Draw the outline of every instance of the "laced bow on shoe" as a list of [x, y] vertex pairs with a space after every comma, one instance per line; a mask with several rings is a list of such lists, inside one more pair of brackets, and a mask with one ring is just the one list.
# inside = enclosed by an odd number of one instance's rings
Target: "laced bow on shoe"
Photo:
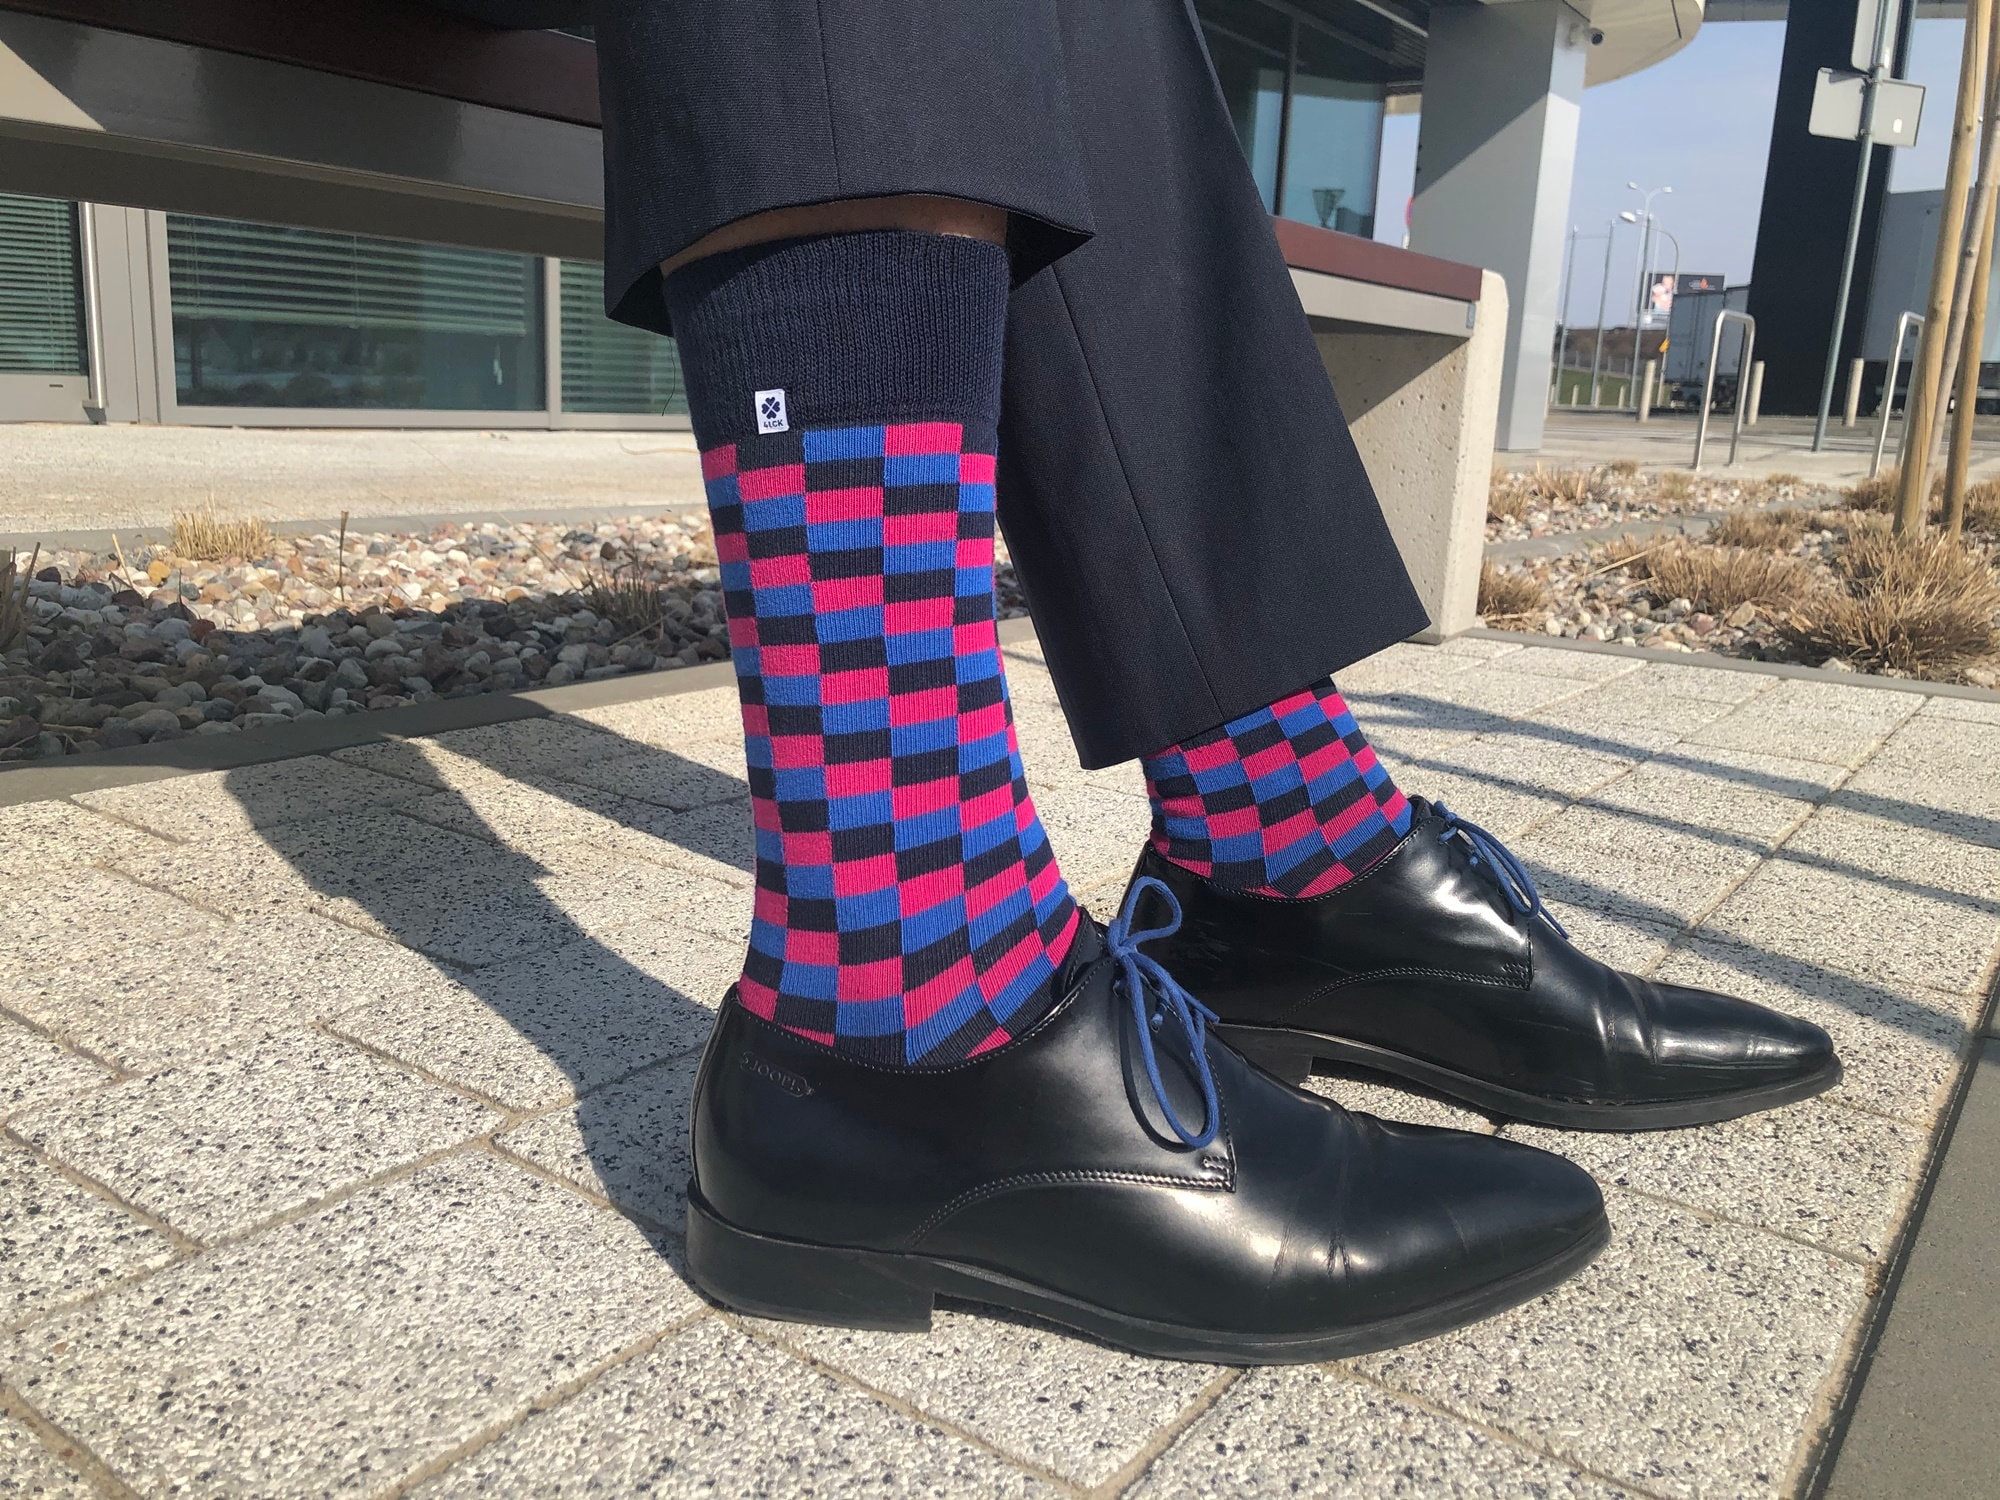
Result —
[[1431, 805], [1445, 825], [1437, 837], [1442, 844], [1459, 837], [1469, 852], [1469, 867], [1483, 872], [1499, 886], [1513, 909], [1532, 920], [1539, 915], [1558, 935], [1568, 939], [1567, 931], [1546, 907], [1526, 867], [1490, 832], [1451, 811], [1440, 801]]
[[[1212, 1143], [1219, 1131], [1220, 1112], [1216, 1086], [1205, 1049], [1205, 1024], [1218, 1018], [1215, 1013], [1186, 992], [1164, 967], [1141, 951], [1141, 944], [1173, 935], [1181, 925], [1181, 907], [1172, 892], [1161, 880], [1147, 876], [1134, 881], [1119, 915], [1105, 929], [1108, 954], [1120, 967], [1120, 977], [1137, 1023], [1142, 1057], [1153, 1093], [1170, 1127], [1189, 1148], [1200, 1149]], [[1161, 1076], [1152, 1037], [1162, 1027], [1169, 1013], [1177, 1020], [1189, 1042], [1194, 1069], [1203, 1094], [1205, 1126], [1200, 1133], [1191, 1132], [1177, 1115]], [[1150, 887], [1165, 901], [1171, 915], [1165, 925], [1133, 931], [1133, 924], [1139, 900]], [[1149, 990], [1156, 1003], [1149, 1015], [1147, 1001]]]

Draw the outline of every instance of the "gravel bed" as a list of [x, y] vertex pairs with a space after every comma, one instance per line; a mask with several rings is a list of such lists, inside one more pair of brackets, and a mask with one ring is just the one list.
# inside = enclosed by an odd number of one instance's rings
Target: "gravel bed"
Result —
[[1671, 470], [1650, 473], [1618, 466], [1560, 470], [1538, 467], [1523, 471], [1494, 473], [1486, 532], [1487, 543], [1519, 541], [1688, 514], [1729, 510], [1743, 505], [1809, 501], [1821, 491], [1789, 475], [1769, 479], [1718, 478]]
[[[1806, 664], [1841, 671], [1860, 670], [1841, 657], [1804, 655], [1779, 627], [1784, 608], [1744, 603], [1720, 616], [1698, 610], [1688, 598], [1658, 599], [1656, 583], [1615, 564], [1614, 544], [1597, 543], [1557, 557], [1495, 564], [1497, 571], [1534, 578], [1548, 590], [1547, 609], [1526, 616], [1492, 617], [1485, 622], [1496, 628], [1551, 637], [1615, 643], [1684, 652], [1707, 652], [1745, 659]], [[1843, 535], [1839, 512], [1818, 512], [1800, 540], [1787, 550], [1811, 565], [1818, 580], [1832, 584], [1836, 575], [1827, 560]], [[1969, 665], [1947, 678], [1990, 689], [2000, 685], [2000, 675], [1990, 663]], [[1884, 667], [1874, 675], [1904, 677], [1912, 675]]]
[[[44, 552], [28, 587], [30, 624], [22, 640], [0, 654], [0, 761], [47, 758], [199, 735], [238, 733], [292, 721], [682, 667], [729, 657], [728, 635], [713, 545], [706, 526], [683, 515], [606, 520], [593, 526], [445, 524], [426, 533], [356, 532], [273, 538], [267, 557], [207, 563], [177, 557], [165, 546], [124, 557]], [[649, 606], [609, 610], [594, 586], [606, 583], [652, 590]], [[1003, 563], [996, 577], [1002, 618], [1026, 613], [1011, 567]]]

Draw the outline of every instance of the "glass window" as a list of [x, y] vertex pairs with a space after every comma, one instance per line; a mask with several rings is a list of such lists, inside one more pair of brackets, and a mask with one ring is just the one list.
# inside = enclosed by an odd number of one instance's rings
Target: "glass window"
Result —
[[1373, 75], [1380, 70], [1369, 59], [1326, 33], [1302, 24], [1286, 142], [1281, 216], [1364, 237], [1372, 235], [1386, 89]]
[[1268, 210], [1275, 198], [1285, 75], [1288, 63], [1291, 23], [1287, 16], [1255, 0], [1198, 0], [1197, 11], [1213, 64], [1239, 139]]
[[87, 370], [75, 204], [71, 202], [0, 194], [0, 373], [81, 374]]
[[628, 414], [686, 413], [687, 408], [676, 345], [671, 339], [613, 322], [603, 314], [603, 268], [600, 264], [564, 261], [561, 266], [561, 377], [563, 410], [571, 412]]
[[529, 256], [279, 226], [169, 215], [168, 242], [178, 401], [184, 405], [432, 410], [536, 410], [544, 408], [540, 260]]

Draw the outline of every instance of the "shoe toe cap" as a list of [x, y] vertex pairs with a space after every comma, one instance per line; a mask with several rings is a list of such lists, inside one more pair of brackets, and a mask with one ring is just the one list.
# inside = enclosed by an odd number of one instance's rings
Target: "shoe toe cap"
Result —
[[1738, 998], [1706, 990], [1669, 985], [1650, 987], [1655, 1059], [1687, 1077], [1710, 1075], [1732, 1087], [1760, 1084], [1779, 1084], [1823, 1074], [1837, 1066], [1834, 1044], [1826, 1031], [1813, 1023]]
[[1575, 1254], [1580, 1246], [1604, 1233], [1606, 1219], [1602, 1192], [1588, 1173], [1562, 1157], [1531, 1147], [1490, 1137], [1359, 1118], [1369, 1143], [1356, 1164], [1338, 1234], [1337, 1260], [1387, 1304], [1414, 1305], [1471, 1294], [1516, 1280]]

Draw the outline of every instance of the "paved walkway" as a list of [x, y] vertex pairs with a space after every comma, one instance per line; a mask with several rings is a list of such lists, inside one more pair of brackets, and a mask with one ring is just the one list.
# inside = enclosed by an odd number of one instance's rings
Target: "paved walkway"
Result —
[[[1442, 797], [1513, 842], [1583, 944], [1628, 967], [1737, 990], [1827, 1025], [1847, 1060], [1846, 1084], [1812, 1103], [1716, 1128], [1623, 1138], [1521, 1128], [1364, 1080], [1318, 1081], [1359, 1108], [1512, 1135], [1571, 1154], [1604, 1182], [1617, 1236], [1598, 1264], [1553, 1295], [1461, 1333], [1329, 1367], [1239, 1371], [1134, 1359], [1036, 1325], [952, 1309], [927, 1337], [778, 1326], [711, 1310], [680, 1276], [687, 1092], [697, 1052], [747, 926], [746, 822], [734, 699], [726, 687], [34, 802], [0, 814], [0, 1472], [43, 1494], [892, 1494], [1795, 1495], [1816, 1453], [1980, 1008], [2000, 929], [2000, 704], [1470, 638], [1438, 648], [1397, 647], [1342, 676], [1357, 711], [1404, 786]], [[1022, 734], [1040, 805], [1073, 887], [1108, 914], [1147, 818], [1135, 771], [1077, 772], [1033, 644], [1010, 647]]]
[[704, 502], [693, 435], [684, 431], [597, 431], [212, 428], [138, 425], [0, 424], [0, 538], [47, 539], [52, 535], [120, 529], [164, 529], [174, 513], [212, 506], [223, 514], [263, 517], [266, 521], [334, 523], [345, 509], [356, 519], [505, 514], [521, 520], [551, 512], [650, 513]]
[[[1788, 472], [1838, 488], [1868, 475], [1878, 430], [1875, 421], [1865, 419], [1853, 429], [1841, 429], [1837, 411], [1821, 453], [1811, 452], [1812, 418], [1769, 416], [1745, 431], [1735, 467], [1728, 465], [1731, 413], [1719, 412], [1711, 417], [1703, 472], [1754, 475]], [[1496, 454], [1497, 461], [1511, 468], [1635, 459], [1650, 469], [1687, 469], [1693, 454], [1697, 418], [1687, 413], [1656, 414], [1647, 424], [1638, 424], [1630, 413], [1557, 410], [1550, 414], [1540, 452]], [[1975, 478], [1991, 477], [2000, 467], [2000, 421], [1981, 421], [1976, 428], [1972, 472]], [[1901, 416], [1892, 420], [1884, 465], [1894, 466], [1902, 431]]]

